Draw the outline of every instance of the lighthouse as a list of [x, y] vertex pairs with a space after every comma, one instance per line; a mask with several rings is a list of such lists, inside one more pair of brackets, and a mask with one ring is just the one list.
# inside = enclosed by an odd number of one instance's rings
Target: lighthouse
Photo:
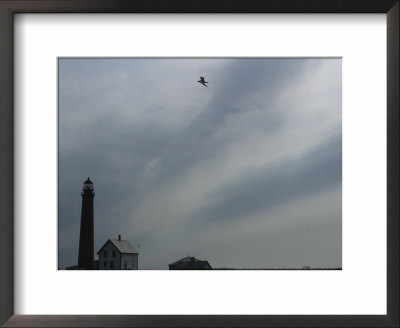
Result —
[[84, 183], [83, 188], [81, 194], [82, 198], [81, 219], [80, 233], [79, 246], [78, 265], [79, 269], [88, 270], [94, 270], [94, 198], [95, 194], [93, 186], [93, 183], [88, 176], [88, 179]]

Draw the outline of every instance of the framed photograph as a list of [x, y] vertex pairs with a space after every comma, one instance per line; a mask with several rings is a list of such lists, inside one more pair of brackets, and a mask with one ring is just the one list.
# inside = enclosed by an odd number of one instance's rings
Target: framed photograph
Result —
[[113, 1], [0, 1], [1, 65], [1, 220], [0, 323], [7, 327], [18, 326], [125, 327], [162, 326], [368, 327], [398, 327], [399, 189], [399, 1], [258, 1], [207, 2]]

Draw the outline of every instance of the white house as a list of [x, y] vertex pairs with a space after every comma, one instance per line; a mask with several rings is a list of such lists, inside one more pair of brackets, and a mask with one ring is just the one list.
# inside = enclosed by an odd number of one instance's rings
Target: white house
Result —
[[100, 249], [97, 253], [99, 257], [98, 266], [98, 270], [138, 270], [138, 256], [139, 254], [135, 248], [131, 245], [129, 241], [125, 240], [121, 240], [121, 235], [119, 235], [117, 239], [108, 239], [107, 241]]

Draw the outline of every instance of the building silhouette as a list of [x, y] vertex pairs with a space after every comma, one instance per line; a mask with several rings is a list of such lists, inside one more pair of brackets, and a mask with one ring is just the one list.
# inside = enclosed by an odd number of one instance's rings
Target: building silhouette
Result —
[[94, 270], [94, 198], [95, 194], [93, 186], [93, 183], [88, 176], [88, 179], [84, 183], [83, 188], [81, 193], [82, 199], [81, 217], [80, 234], [79, 244], [78, 265], [78, 269], [89, 270]]
[[181, 259], [177, 261], [170, 264], [169, 265], [169, 270], [212, 270], [212, 268], [208, 261], [203, 261], [196, 258], [194, 257], [188, 256], [186, 257]]

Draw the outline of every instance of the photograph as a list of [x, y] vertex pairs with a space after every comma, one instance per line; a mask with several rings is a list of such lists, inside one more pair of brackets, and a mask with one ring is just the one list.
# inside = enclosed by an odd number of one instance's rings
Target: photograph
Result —
[[163, 57], [130, 58], [58, 57], [58, 270], [342, 270], [342, 61], [340, 57], [285, 58], [255, 57]]

